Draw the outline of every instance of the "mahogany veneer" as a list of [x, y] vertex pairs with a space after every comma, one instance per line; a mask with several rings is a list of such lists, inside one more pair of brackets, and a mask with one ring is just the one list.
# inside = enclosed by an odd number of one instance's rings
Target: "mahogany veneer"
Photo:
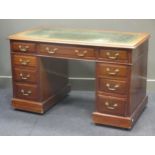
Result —
[[145, 33], [131, 33], [100, 31], [84, 31], [68, 30], [46, 29], [36, 29], [27, 31], [10, 36], [12, 65], [13, 85], [13, 95], [12, 104], [13, 108], [21, 110], [39, 113], [43, 113], [60, 100], [67, 95], [70, 90], [70, 86], [68, 83], [68, 64], [67, 59], [82, 60], [90, 60], [96, 62], [96, 108], [92, 115], [94, 123], [99, 124], [125, 128], [131, 128], [143, 110], [147, 103], [148, 98], [146, 94], [147, 63], [148, 45], [148, 41], [149, 35]]

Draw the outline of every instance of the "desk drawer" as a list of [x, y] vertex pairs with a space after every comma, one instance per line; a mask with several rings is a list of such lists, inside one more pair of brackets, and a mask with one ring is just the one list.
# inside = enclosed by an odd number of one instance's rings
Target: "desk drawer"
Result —
[[38, 90], [37, 92], [37, 86], [36, 85], [22, 84], [15, 84], [15, 88], [14, 86], [15, 92], [14, 91], [15, 95], [16, 99], [17, 98], [29, 100], [37, 100], [38, 96], [37, 94]]
[[121, 65], [114, 65], [103, 63], [97, 63], [98, 76], [104, 76], [112, 78], [124, 78], [128, 76], [129, 74], [129, 67]]
[[121, 50], [117, 50], [113, 49], [112, 50], [110, 49], [100, 49], [98, 57], [98, 59], [107, 60], [105, 61], [120, 62], [125, 62], [123, 63], [128, 62], [130, 62], [130, 58], [129, 51], [123, 50], [119, 49]]
[[11, 46], [12, 44], [12, 51], [20, 52], [27, 53], [31, 53], [36, 52], [36, 44], [35, 43], [21, 42], [12, 42]]
[[30, 67], [36, 67], [37, 65], [37, 58], [33, 56], [29, 56], [17, 55], [13, 55], [13, 63], [14, 65], [18, 65]]
[[127, 95], [128, 88], [127, 87], [127, 83], [125, 81], [111, 80], [107, 79], [99, 78], [99, 84], [98, 88], [99, 86], [99, 91], [103, 91], [109, 93], [113, 93], [123, 95]]
[[15, 68], [13, 72], [14, 76], [13, 74], [14, 78], [14, 80], [18, 82], [25, 82], [36, 83], [37, 81], [37, 75], [36, 77], [37, 74], [35, 70], [31, 70]]
[[81, 58], [91, 59], [95, 59], [95, 52], [93, 48], [83, 48], [77, 47], [63, 46], [51, 45], [45, 44], [41, 44], [38, 46], [38, 50], [39, 54], [41, 54], [50, 56], [63, 57], [76, 58], [83, 59]]
[[127, 102], [128, 101], [124, 98], [120, 98], [108, 96], [101, 95], [97, 95], [97, 103], [96, 107], [98, 112], [109, 114], [116, 115], [124, 116], [125, 114], [125, 109]]

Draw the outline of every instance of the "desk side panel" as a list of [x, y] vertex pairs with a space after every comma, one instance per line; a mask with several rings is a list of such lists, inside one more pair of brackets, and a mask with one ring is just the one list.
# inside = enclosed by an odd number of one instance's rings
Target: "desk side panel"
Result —
[[132, 68], [130, 84], [130, 103], [129, 114], [130, 116], [143, 101], [146, 97], [147, 96], [146, 92], [147, 78], [147, 66], [148, 48], [148, 41], [147, 41], [142, 44], [136, 49], [133, 51], [132, 56]]

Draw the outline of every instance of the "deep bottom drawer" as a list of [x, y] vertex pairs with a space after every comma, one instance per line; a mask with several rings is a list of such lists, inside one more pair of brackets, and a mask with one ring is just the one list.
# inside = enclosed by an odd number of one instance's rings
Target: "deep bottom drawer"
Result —
[[108, 96], [101, 95], [97, 95], [97, 112], [109, 114], [115, 115], [119, 115], [124, 116], [125, 114], [125, 109], [127, 108], [125, 108], [127, 104], [127, 100], [124, 98], [120, 98]]
[[37, 89], [38, 91], [37, 87], [38, 88], [36, 85], [22, 84], [15, 84], [14, 89], [16, 90], [14, 92], [16, 93], [14, 94], [16, 98], [24, 99], [28, 100], [32, 100], [36, 101], [38, 98]]

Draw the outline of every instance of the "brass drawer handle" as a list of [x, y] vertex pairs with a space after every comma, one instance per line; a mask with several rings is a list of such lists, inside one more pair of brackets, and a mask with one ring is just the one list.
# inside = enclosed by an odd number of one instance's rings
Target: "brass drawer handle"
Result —
[[108, 102], [105, 102], [105, 107], [106, 105], [107, 109], [114, 110], [117, 106], [118, 108], [118, 104], [116, 103], [112, 104]]
[[82, 51], [80, 52], [79, 50], [75, 50], [75, 52], [77, 55], [77, 56], [81, 57], [85, 56], [85, 55], [87, 52], [87, 50]]
[[30, 62], [30, 60], [25, 60], [21, 59], [19, 60], [22, 65], [28, 65]]
[[115, 56], [111, 56], [110, 52], [107, 52], [106, 55], [107, 55], [109, 59], [116, 60], [118, 58], [119, 54], [118, 52], [113, 55]]
[[18, 46], [20, 51], [24, 52], [28, 51], [29, 47], [30, 46], [25, 45], [27, 46], [18, 45], [20, 46]]
[[58, 48], [51, 49], [48, 47], [46, 47], [45, 50], [50, 54], [55, 54], [58, 49]]
[[107, 71], [109, 75], [117, 75], [115, 74], [119, 73], [120, 70], [119, 69], [115, 69], [113, 72], [109, 72], [111, 71], [110, 68], [106, 68], [106, 72]]
[[116, 85], [112, 87], [108, 82], [106, 85], [106, 88], [107, 86], [108, 90], [113, 91], [117, 90], [118, 87], [119, 89], [119, 85], [117, 83]]
[[23, 96], [30, 96], [32, 93], [32, 91], [28, 90], [27, 92], [23, 89], [22, 88], [21, 92]]
[[22, 80], [28, 80], [26, 79], [30, 78], [30, 74], [29, 74], [25, 76], [21, 73], [20, 72], [20, 76]]

